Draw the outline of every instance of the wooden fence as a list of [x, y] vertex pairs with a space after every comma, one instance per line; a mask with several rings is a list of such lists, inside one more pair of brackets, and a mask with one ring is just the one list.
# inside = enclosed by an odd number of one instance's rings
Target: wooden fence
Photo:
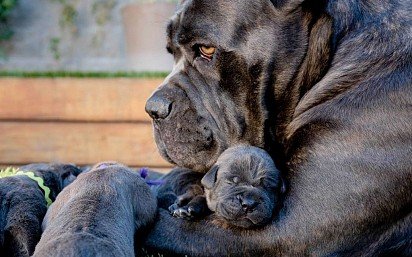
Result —
[[37, 78], [33, 79], [11, 78], [0, 78], [0, 166], [15, 165], [37, 162], [68, 162], [80, 165], [92, 164], [106, 160], [115, 160], [131, 166], [140, 167], [144, 166], [163, 169], [167, 169], [171, 166], [159, 156], [153, 137], [151, 122], [144, 110], [145, 101], [160, 83], [162, 79], [143, 79], [121, 78], [98, 79], [92, 78]]

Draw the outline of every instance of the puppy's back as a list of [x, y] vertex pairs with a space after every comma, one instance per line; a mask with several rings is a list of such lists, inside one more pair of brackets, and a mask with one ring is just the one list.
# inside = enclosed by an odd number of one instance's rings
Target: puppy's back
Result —
[[38, 248], [33, 256], [50, 257], [67, 257], [71, 256], [76, 257], [109, 257], [128, 256], [128, 254], [123, 251], [123, 249], [119, 248], [111, 242], [95, 236], [88, 233], [80, 232], [82, 233], [69, 234], [50, 241], [42, 245], [42, 247]]
[[134, 256], [133, 249], [133, 239], [135, 231], [152, 222], [155, 217], [157, 207], [155, 198], [147, 185], [140, 175], [123, 166], [117, 164], [108, 166], [98, 165], [90, 171], [80, 175], [76, 181], [62, 191], [47, 213], [43, 223], [44, 233], [37, 247], [34, 255], [39, 257], [48, 256], [77, 256]]

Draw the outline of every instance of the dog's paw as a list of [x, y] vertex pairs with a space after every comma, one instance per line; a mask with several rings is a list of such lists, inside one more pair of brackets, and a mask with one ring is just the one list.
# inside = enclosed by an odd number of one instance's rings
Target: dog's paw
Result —
[[174, 204], [169, 207], [170, 214], [171, 213], [174, 217], [181, 218], [191, 220], [196, 218], [198, 213], [196, 213], [195, 208], [192, 207], [194, 206], [189, 206], [179, 207], [175, 204]]
[[184, 200], [183, 202], [178, 200], [172, 205], [169, 208], [170, 213], [175, 217], [189, 220], [193, 220], [199, 218], [200, 218], [206, 215], [208, 210], [207, 205], [203, 196], [198, 196], [191, 200], [189, 203], [183, 204]]

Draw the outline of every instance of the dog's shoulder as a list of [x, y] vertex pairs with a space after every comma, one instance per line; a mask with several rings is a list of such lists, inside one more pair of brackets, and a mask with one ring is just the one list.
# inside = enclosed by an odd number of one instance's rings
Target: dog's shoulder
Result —
[[38, 219], [43, 217], [47, 210], [46, 202], [43, 193], [36, 182], [25, 176], [16, 176], [14, 177], [9, 177], [0, 179], [0, 193], [1, 199], [0, 204], [1, 211], [7, 222], [13, 221], [20, 222], [20, 218], [31, 218]]
[[[383, 8], [379, 5], [381, 1], [377, 1], [367, 6], [352, 4], [347, 1], [341, 1], [346, 4], [330, 3], [327, 10], [335, 22], [333, 38], [333, 58], [324, 77], [309, 90], [301, 99], [294, 112], [293, 120], [289, 125], [286, 133], [289, 138], [298, 130], [309, 124], [317, 123], [314, 127], [321, 132], [313, 135], [321, 134], [327, 126], [343, 129], [342, 124], [351, 124], [355, 117], [363, 123], [370, 123], [390, 113], [405, 119], [393, 125], [400, 126], [411, 126], [406, 120], [411, 118], [412, 94], [411, 82], [412, 78], [412, 48], [410, 28], [412, 24], [412, 18], [404, 1], [396, 1], [389, 3], [390, 8]], [[323, 128], [319, 128], [320, 124], [325, 124]]]
[[0, 179], [0, 194], [2, 197], [2, 202], [6, 201], [8, 202], [13, 201], [13, 203], [18, 203], [24, 201], [28, 201], [27, 205], [32, 201], [37, 201], [38, 198], [44, 201], [44, 197], [42, 192], [37, 183], [31, 179], [26, 176], [11, 176], [13, 177], [8, 177]]

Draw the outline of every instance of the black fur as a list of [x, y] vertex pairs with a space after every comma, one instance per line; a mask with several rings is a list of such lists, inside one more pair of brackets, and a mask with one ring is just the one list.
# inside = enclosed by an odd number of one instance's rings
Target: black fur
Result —
[[[19, 175], [0, 179], [0, 256], [11, 257], [27, 257], [33, 254], [35, 247], [41, 236], [41, 223], [47, 211], [47, 205], [44, 193], [35, 181], [24, 175]], [[43, 178], [45, 186], [49, 187], [51, 191], [50, 198], [53, 200], [65, 186], [71, 183], [81, 171], [76, 167], [72, 165], [60, 164], [31, 164], [19, 168], [23, 171], [32, 171], [39, 177]]]
[[280, 172], [275, 166], [270, 156], [262, 149], [245, 145], [240, 145], [229, 148], [219, 157], [217, 162], [207, 174], [202, 178], [201, 182], [204, 187], [207, 206], [214, 212], [216, 217], [226, 226], [231, 226], [245, 228], [254, 228], [263, 226], [270, 222], [272, 218], [274, 209], [278, 204], [279, 194], [281, 190], [281, 185]]
[[156, 218], [156, 200], [149, 187], [137, 172], [116, 163], [102, 163], [97, 165], [89, 171], [80, 175], [76, 181], [63, 190], [48, 210], [43, 222], [43, 234], [35, 250], [34, 257], [59, 257], [134, 256], [134, 238], [136, 232], [140, 233]]
[[[412, 2], [408, 0], [348, 0], [326, 1], [298, 0], [239, 0], [227, 1], [185, 0], [168, 26], [168, 46], [174, 54], [176, 62], [175, 69], [148, 101], [161, 99], [172, 107], [167, 117], [154, 120], [155, 136], [161, 154], [172, 163], [204, 173], [213, 165], [224, 150], [237, 143], [249, 143], [263, 148], [269, 152], [286, 177], [288, 185], [283, 208], [272, 224], [259, 231], [233, 231], [216, 226], [208, 220], [193, 222], [173, 218], [163, 210], [146, 243], [148, 247], [174, 254], [197, 256], [410, 256], [412, 236], [412, 19]], [[196, 54], [200, 45], [217, 47], [211, 62]]]

